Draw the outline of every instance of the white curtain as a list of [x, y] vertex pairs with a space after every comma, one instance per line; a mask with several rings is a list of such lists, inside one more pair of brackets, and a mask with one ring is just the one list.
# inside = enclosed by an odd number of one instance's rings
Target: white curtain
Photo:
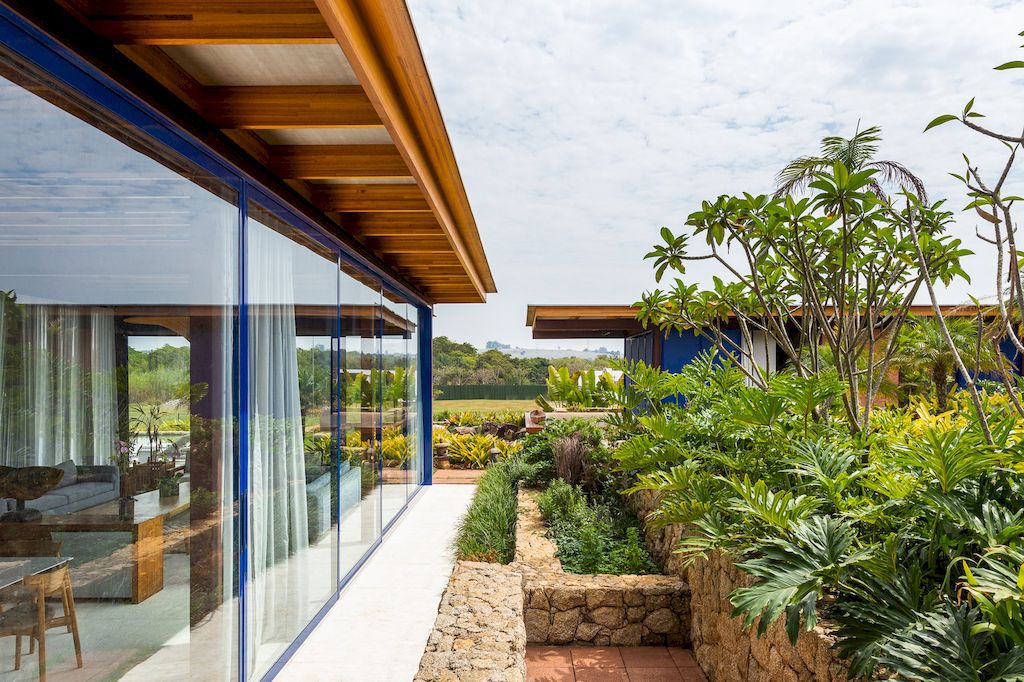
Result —
[[3, 385], [3, 420], [6, 424], [0, 454], [0, 464], [11, 466], [51, 466], [69, 459], [79, 464], [102, 464], [108, 462], [116, 437], [117, 419], [113, 317], [103, 310], [76, 306], [28, 304], [20, 307], [20, 330], [14, 343], [8, 342], [4, 348], [4, 363], [17, 370], [8, 372]]
[[308, 532], [302, 423], [299, 396], [291, 241], [253, 221], [248, 235], [249, 361], [250, 457], [250, 566], [253, 612], [252, 632], [254, 660], [259, 657], [258, 647], [267, 641], [290, 642], [304, 624], [304, 605], [306, 598]]

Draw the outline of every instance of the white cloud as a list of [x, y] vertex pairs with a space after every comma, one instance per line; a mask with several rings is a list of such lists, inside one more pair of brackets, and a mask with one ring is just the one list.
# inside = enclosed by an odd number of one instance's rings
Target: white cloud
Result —
[[[549, 1], [409, 0], [412, 15], [499, 289], [486, 306], [439, 306], [434, 332], [480, 344], [489, 339], [528, 344], [530, 334], [524, 326], [526, 303], [630, 303], [654, 283], [650, 268], [642, 259], [663, 224], [678, 228], [700, 200], [724, 193], [769, 191], [774, 173], [793, 156], [814, 151], [823, 134], [850, 134], [856, 125], [882, 125], [885, 136], [881, 157], [900, 160], [925, 179], [932, 197], [948, 196], [956, 209], [964, 203], [961, 187], [945, 173], [959, 168], [961, 150], [992, 170], [1000, 161], [1001, 148], [950, 125], [922, 135], [924, 124], [939, 113], [958, 110], [971, 95], [993, 125], [1019, 129], [1022, 80], [1015, 72], [994, 72], [991, 66], [1020, 57], [1016, 33], [1024, 28], [1024, 12], [1018, 3], [961, 0], [806, 2]], [[957, 299], [990, 291], [984, 257], [972, 261], [976, 284], [948, 294]], [[974, 221], [965, 215], [955, 229], [973, 241]]]

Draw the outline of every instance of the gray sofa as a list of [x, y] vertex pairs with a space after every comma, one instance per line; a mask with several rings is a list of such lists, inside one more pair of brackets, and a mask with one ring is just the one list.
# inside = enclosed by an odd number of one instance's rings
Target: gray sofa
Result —
[[[116, 465], [74, 465], [70, 460], [57, 466], [65, 470], [65, 474], [60, 484], [45, 495], [26, 502], [26, 507], [37, 510], [46, 515], [66, 514], [83, 510], [118, 499], [120, 495], [120, 475]], [[17, 507], [14, 499], [0, 500], [0, 513], [13, 510]], [[75, 475], [69, 475], [73, 469]]]

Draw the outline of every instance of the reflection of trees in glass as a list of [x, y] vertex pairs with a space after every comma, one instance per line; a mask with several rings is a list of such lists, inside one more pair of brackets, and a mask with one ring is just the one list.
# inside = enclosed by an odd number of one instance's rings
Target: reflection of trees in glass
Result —
[[145, 352], [129, 347], [128, 354], [129, 388], [129, 401], [133, 404], [160, 404], [172, 400], [181, 395], [182, 388], [188, 384], [190, 363], [190, 348], [186, 346], [174, 346], [168, 344]]
[[331, 368], [330, 350], [319, 344], [309, 348], [297, 348], [297, 360], [298, 382], [301, 413], [304, 419], [312, 408], [329, 408], [330, 402]]

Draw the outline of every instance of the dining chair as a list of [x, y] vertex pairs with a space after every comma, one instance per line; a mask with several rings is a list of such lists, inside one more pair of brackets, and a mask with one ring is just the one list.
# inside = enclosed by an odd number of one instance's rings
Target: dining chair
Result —
[[[45, 682], [46, 670], [46, 630], [58, 627], [67, 627], [72, 634], [78, 668], [83, 668], [83, 663], [78, 626], [69, 568], [65, 565], [48, 572], [24, 577], [22, 584], [30, 598], [0, 613], [0, 637], [15, 636], [15, 670], [19, 670], [21, 663], [21, 637], [26, 636], [38, 642], [39, 680]], [[62, 600], [62, 614], [57, 614], [55, 605], [47, 602], [47, 598], [58, 597]]]

